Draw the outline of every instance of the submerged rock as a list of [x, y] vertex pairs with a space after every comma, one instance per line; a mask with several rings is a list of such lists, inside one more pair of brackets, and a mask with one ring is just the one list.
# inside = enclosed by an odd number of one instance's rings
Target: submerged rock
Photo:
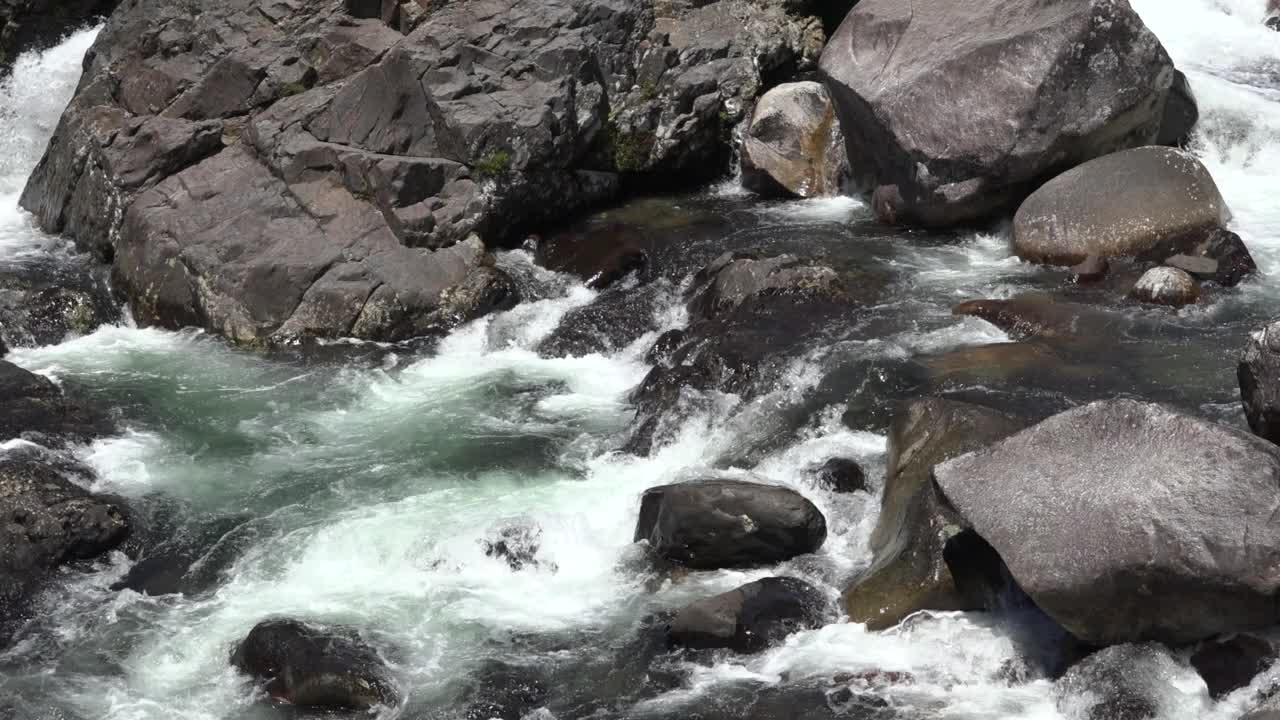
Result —
[[1104, 279], [1109, 270], [1109, 264], [1106, 259], [1095, 255], [1091, 255], [1069, 269], [1074, 282], [1095, 282]]
[[1277, 658], [1276, 650], [1267, 640], [1251, 635], [1237, 635], [1228, 639], [1210, 641], [1201, 645], [1190, 658], [1191, 664], [1205, 681], [1211, 697], [1216, 700], [1235, 690], [1250, 684], [1255, 677], [1267, 669]]
[[805, 198], [837, 194], [848, 169], [845, 141], [830, 98], [821, 83], [805, 81], [781, 85], [770, 90], [761, 97], [746, 129], [742, 143], [741, 180], [744, 187], [764, 196], [793, 196]]
[[498, 523], [481, 542], [485, 556], [503, 561], [515, 572], [530, 568], [544, 567], [553, 572], [557, 569], [556, 564], [544, 561], [539, 555], [542, 541], [542, 528], [532, 519], [521, 518]]
[[843, 599], [851, 621], [865, 623], [869, 629], [880, 630], [896, 625], [909, 615], [920, 610], [979, 610], [982, 604], [958, 590], [943, 556], [946, 542], [962, 530], [964, 523], [953, 510], [940, 502], [929, 475], [933, 465], [998, 441], [1026, 427], [1026, 422], [989, 408], [938, 398], [924, 398], [903, 403], [890, 427], [886, 483], [880, 514], [871, 538], [872, 563], [847, 590]]
[[1241, 391], [1242, 404], [1249, 425], [1254, 434], [1280, 445], [1280, 321], [1273, 321], [1251, 335], [1237, 368], [1237, 377]]
[[1015, 216], [1013, 230], [1013, 250], [1024, 260], [1061, 265], [1075, 265], [1091, 255], [1104, 258], [1154, 256], [1159, 260], [1177, 252], [1177, 247], [1189, 238], [1200, 238], [1227, 222], [1227, 206], [1207, 169], [1193, 155], [1177, 149], [1161, 147], [1143, 147], [1104, 156], [1078, 166], [1050, 180], [1023, 202]]
[[1130, 292], [1130, 297], [1147, 303], [1179, 307], [1194, 303], [1199, 299], [1200, 289], [1194, 278], [1186, 271], [1171, 266], [1161, 266], [1150, 269], [1141, 276]]
[[210, 591], [223, 579], [223, 575], [251, 542], [260, 538], [254, 522], [247, 522], [242, 516], [192, 520], [184, 518], [181, 526], [174, 529], [172, 535], [156, 542], [144, 545], [137, 560], [121, 580], [112, 585], [112, 590], [131, 590], [145, 595], [158, 596], [177, 594], [192, 596]]
[[707, 649], [727, 648], [740, 653], [757, 652], [784, 639], [792, 633], [821, 626], [827, 614], [827, 602], [822, 592], [808, 583], [798, 579], [774, 577], [756, 581], [720, 595], [695, 602], [679, 611], [670, 624], [668, 634], [672, 643], [683, 647]]
[[352, 630], [307, 624], [294, 620], [281, 619], [264, 621], [255, 626], [233, 652], [231, 662], [240, 671], [263, 683], [272, 698], [302, 707], [365, 710], [380, 706], [390, 706], [398, 702], [398, 692], [387, 668], [377, 652]]
[[1280, 562], [1280, 522], [1276, 518], [1276, 489], [1280, 481], [1280, 448], [1240, 431], [1155, 405], [1125, 399], [1093, 403], [1055, 416], [990, 447], [935, 466], [934, 477], [947, 502], [1004, 560], [1015, 581], [1038, 606], [1080, 640], [1097, 645], [1153, 640], [1176, 644], [1274, 624], [1280, 619], [1274, 600], [1280, 580], [1262, 570]]
[[855, 460], [844, 458], [832, 458], [821, 465], [817, 470], [817, 478], [819, 485], [833, 492], [842, 493], [850, 493], [868, 490], [867, 478], [864, 470]]
[[713, 569], [764, 566], [817, 551], [826, 539], [827, 530], [825, 518], [811, 502], [790, 488], [728, 479], [707, 479], [652, 488], [644, 492], [634, 538], [636, 542], [647, 541], [652, 552], [669, 561], [696, 569]]
[[16, 438], [27, 438], [47, 446], [85, 442], [113, 431], [114, 425], [105, 413], [88, 403], [69, 395], [47, 378], [30, 372], [7, 361], [0, 361], [0, 397], [4, 397], [4, 405], [0, 413], [0, 442]]
[[64, 233], [114, 266], [114, 276], [140, 322], [168, 327], [199, 325], [250, 345], [338, 335], [389, 341], [439, 331], [510, 303], [513, 288], [485, 248], [519, 239], [528, 229], [617, 197], [627, 176], [642, 173], [683, 180], [716, 172], [729, 148], [728, 119], [742, 114], [763, 85], [761, 73], [813, 61], [821, 35], [818, 20], [777, 5], [721, 0], [694, 8], [626, 0], [603, 7], [574, 0], [512, 0], [420, 4], [306, 0], [263, 7], [249, 0], [208, 4], [191, 0], [139, 0], [114, 12], [87, 58], [84, 79], [21, 198], [44, 231]]
[[27, 603], [55, 569], [69, 562], [96, 558], [120, 545], [130, 533], [130, 522], [126, 508], [117, 500], [94, 495], [69, 480], [38, 453], [9, 451], [0, 457], [0, 645], [4, 645], [27, 611]]
[[1161, 717], [1168, 707], [1177, 705], [1175, 681], [1181, 669], [1176, 659], [1163, 647], [1155, 644], [1135, 645], [1113, 646], [1093, 654], [1070, 669], [1056, 684], [1055, 691], [1059, 695], [1058, 705], [1069, 717], [1081, 717], [1090, 720], [1146, 720]]
[[968, 301], [955, 306], [953, 314], [978, 317], [994, 325], [1018, 340], [1033, 338], [1054, 341], [1068, 340], [1089, 343], [1112, 340], [1133, 323], [1129, 318], [1088, 305], [1063, 301], [1045, 295], [1029, 294], [1006, 300], [989, 299]]
[[[858, 188], [876, 191], [876, 211], [885, 220], [941, 227], [980, 219], [1015, 204], [1045, 176], [1107, 153], [1156, 141], [1175, 77], [1173, 65], [1163, 47], [1128, 4], [1106, 0], [1066, 3], [937, 0], [927, 3], [905, 3], [898, 0], [862, 0], [853, 8], [824, 50], [820, 67], [840, 115]], [[1017, 72], [990, 73], [993, 63]]]

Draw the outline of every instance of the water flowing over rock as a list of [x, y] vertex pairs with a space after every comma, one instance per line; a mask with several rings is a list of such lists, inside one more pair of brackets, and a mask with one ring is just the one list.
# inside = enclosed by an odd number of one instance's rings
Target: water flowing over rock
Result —
[[1105, 258], [1145, 256], [1159, 261], [1178, 252], [1181, 245], [1193, 243], [1225, 223], [1228, 217], [1227, 206], [1207, 169], [1193, 156], [1181, 150], [1152, 146], [1119, 152], [1084, 163], [1050, 180], [1023, 202], [1014, 218], [1013, 247], [1016, 254], [1026, 260], [1061, 265], [1075, 265], [1091, 255]]
[[764, 196], [796, 196], [804, 198], [838, 194], [848, 166], [845, 143], [831, 100], [823, 86], [815, 82], [807, 81], [781, 85], [765, 93], [758, 102], [745, 132], [742, 149], [742, 185]]
[[820, 626], [826, 618], [827, 602], [821, 591], [806, 582], [793, 578], [765, 578], [720, 595], [695, 602], [679, 611], [668, 629], [670, 640], [676, 645], [693, 648], [727, 648], [742, 653], [757, 652], [784, 639], [795, 632]]
[[886, 484], [880, 514], [871, 538], [872, 565], [857, 577], [843, 596], [851, 621], [866, 623], [869, 629], [880, 630], [896, 625], [909, 615], [920, 610], [980, 610], [981, 604], [958, 590], [943, 556], [947, 541], [962, 530], [965, 522], [939, 500], [929, 474], [933, 466], [950, 458], [984, 447], [1026, 427], [1026, 422], [989, 408], [940, 398], [924, 398], [903, 403], [890, 426]]
[[1107, 648], [1088, 657], [1073, 667], [1058, 682], [1055, 689], [1059, 696], [1058, 706], [1070, 717], [1081, 717], [1090, 720], [1145, 720], [1160, 717], [1177, 704], [1177, 694], [1174, 690], [1174, 683], [1181, 669], [1178, 662], [1165, 647], [1154, 644], [1135, 645], [1130, 644]]
[[1159, 133], [1175, 71], [1166, 51], [1127, 3], [1109, 0], [1063, 3], [981, 0], [937, 0], [925, 3], [896, 0], [862, 0], [848, 15], [823, 52], [820, 68], [840, 114], [856, 186], [875, 193], [876, 211], [884, 221], [943, 226], [977, 220], [1014, 205], [1047, 176], [1109, 152], [1154, 143]]
[[935, 481], [951, 506], [1004, 559], [1014, 580], [1040, 608], [1080, 640], [1098, 645], [1151, 640], [1177, 644], [1274, 624], [1280, 619], [1274, 600], [1280, 580], [1271, 570], [1280, 560], [1280, 492], [1280, 448], [1241, 431], [1177, 412], [1161, 405], [1112, 399], [1067, 411], [981, 451], [953, 459], [934, 468]]
[[255, 626], [233, 652], [232, 665], [264, 684], [271, 697], [301, 707], [365, 710], [395, 704], [399, 694], [384, 663], [375, 651], [354, 631], [344, 628], [332, 628], [308, 624], [293, 620], [268, 620]]
[[827, 529], [825, 518], [812, 503], [794, 490], [780, 486], [725, 479], [707, 479], [648, 489], [643, 495], [634, 540], [647, 541], [652, 552], [663, 559], [695, 569], [735, 568], [768, 565], [818, 550], [826, 539]]
[[1244, 411], [1250, 427], [1255, 434], [1280, 445], [1280, 321], [1274, 321], [1255, 332], [1250, 338], [1237, 368], [1237, 374]]
[[45, 230], [65, 233], [115, 266], [115, 276], [139, 321], [169, 327], [197, 324], [249, 345], [313, 336], [393, 340], [445, 329], [511, 302], [510, 281], [494, 268], [484, 246], [510, 242], [529, 228], [617, 196], [627, 175], [706, 177], [724, 167], [731, 126], [760, 91], [765, 73], [813, 64], [822, 38], [819, 20], [776, 5], [734, 0], [656, 11], [640, 0], [603, 4], [575, 0], [444, 3], [407, 19], [412, 4], [341, 4], [310, 0], [262, 9], [252, 0], [208, 4], [194, 0], [140, 0], [116, 11], [88, 56], [85, 78], [21, 198]]
[[0, 0], [0, 74], [6, 73], [14, 61], [24, 52], [52, 47], [68, 33], [109, 14], [120, 0]]
[[1186, 271], [1174, 267], [1163, 266], [1150, 269], [1141, 276], [1130, 292], [1130, 296], [1142, 302], [1179, 307], [1195, 303], [1200, 297], [1200, 288], [1194, 278]]

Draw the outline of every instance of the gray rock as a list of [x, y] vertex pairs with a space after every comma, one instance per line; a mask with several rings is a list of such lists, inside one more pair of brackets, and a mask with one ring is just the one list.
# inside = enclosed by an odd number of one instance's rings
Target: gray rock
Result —
[[793, 196], [805, 198], [838, 194], [848, 166], [845, 143], [833, 105], [824, 87], [820, 83], [806, 81], [781, 85], [770, 90], [760, 98], [745, 131], [742, 145], [741, 176], [744, 187], [764, 196]]
[[935, 466], [933, 478], [953, 509], [1002, 556], [1014, 579], [1039, 607], [1080, 640], [1099, 645], [1150, 640], [1179, 644], [1277, 623], [1278, 610], [1272, 598], [1280, 587], [1280, 578], [1267, 570], [1280, 561], [1280, 525], [1276, 489], [1280, 479], [1280, 449], [1249, 434], [1156, 405], [1127, 400], [1098, 402], [1062, 413], [986, 449]]
[[699, 481], [650, 488], [643, 495], [635, 535], [635, 542], [647, 541], [651, 551], [663, 559], [696, 569], [712, 569], [763, 566], [817, 551], [825, 540], [827, 532], [825, 518], [812, 503], [795, 491], [785, 487], [725, 479], [707, 479]]
[[1135, 284], [1130, 293], [1130, 297], [1148, 303], [1179, 307], [1194, 303], [1199, 299], [1200, 289], [1194, 277], [1184, 270], [1169, 266], [1159, 266], [1146, 271]]
[[945, 543], [964, 528], [965, 522], [939, 500], [929, 474], [935, 464], [993, 443], [1026, 427], [1027, 422], [986, 407], [937, 398], [923, 398], [903, 403], [890, 426], [886, 483], [879, 516], [871, 537], [872, 565], [856, 578], [843, 597], [851, 621], [865, 623], [871, 630], [881, 630], [898, 624], [909, 615], [920, 610], [980, 610], [983, 604], [959, 591], [943, 557]]
[[1165, 259], [1165, 265], [1178, 269], [1199, 279], [1212, 279], [1219, 271], [1219, 261], [1210, 257], [1200, 257], [1182, 254], [1177, 254]]
[[1242, 403], [1249, 426], [1255, 434], [1280, 445], [1280, 321], [1275, 321], [1252, 333], [1237, 368], [1237, 377], [1241, 391]]
[[65, 233], [115, 266], [115, 275], [140, 321], [166, 326], [200, 325], [249, 345], [340, 334], [387, 341], [442, 329], [506, 304], [511, 286], [473, 237], [491, 246], [519, 238], [527, 229], [616, 197], [627, 173], [671, 174], [685, 180], [717, 172], [729, 150], [728, 127], [757, 96], [765, 72], [812, 62], [822, 35], [816, 19], [778, 5], [725, 0], [693, 8], [667, 3], [657, 12], [645, 1], [511, 0], [443, 3], [303, 0], [273, 4], [236, 0], [209, 5], [199, 0], [139, 0], [116, 11], [88, 55], [84, 79], [21, 198], [44, 230]]
[[39, 453], [9, 452], [0, 457], [0, 645], [4, 645], [27, 613], [29, 601], [57, 567], [73, 561], [95, 558], [124, 542], [130, 531], [127, 509], [116, 501], [92, 495], [43, 460]]
[[[820, 67], [842, 120], [857, 188], [876, 191], [876, 210], [885, 221], [944, 226], [980, 219], [1012, 206], [1044, 177], [1107, 153], [1156, 141], [1175, 76], [1173, 66], [1163, 47], [1128, 4], [1109, 0], [1065, 3], [946, 0], [908, 3], [897, 0], [863, 0], [854, 7], [824, 50]], [[993, 65], [1013, 70], [991, 73]]]
[[1174, 685], [1182, 668], [1167, 649], [1156, 644], [1134, 645], [1130, 644], [1107, 648], [1088, 657], [1070, 669], [1055, 685], [1059, 708], [1069, 717], [1081, 717], [1090, 720], [1145, 720], [1160, 717], [1177, 705], [1177, 692]]
[[1013, 231], [1013, 249], [1024, 260], [1070, 266], [1092, 255], [1107, 258], [1158, 255], [1158, 261], [1177, 252], [1172, 248], [1189, 236], [1199, 237], [1226, 222], [1228, 210], [1209, 172], [1195, 157], [1178, 149], [1149, 146], [1106, 155], [1076, 167], [1050, 180], [1023, 202], [1015, 216]]
[[794, 578], [765, 578], [720, 595], [695, 602], [679, 611], [669, 626], [668, 635], [672, 644], [694, 648], [727, 648], [742, 653], [758, 652], [796, 632], [821, 626], [827, 615], [827, 601], [821, 591], [808, 583]]

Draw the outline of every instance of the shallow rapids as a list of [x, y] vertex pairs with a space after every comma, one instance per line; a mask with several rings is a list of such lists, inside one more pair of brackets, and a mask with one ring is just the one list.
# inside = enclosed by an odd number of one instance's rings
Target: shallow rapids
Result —
[[[123, 553], [88, 572], [69, 573], [43, 596], [37, 616], [16, 646], [0, 654], [0, 714], [18, 720], [224, 720], [274, 716], [226, 661], [232, 645], [261, 619], [279, 615], [353, 625], [377, 637], [409, 698], [382, 717], [425, 720], [447, 709], [477, 669], [492, 660], [561, 668], [574, 701], [555, 718], [577, 720], [573, 707], [611, 718], [677, 718], [712, 697], [844, 673], [868, 673], [868, 690], [910, 718], [1058, 720], [1071, 714], [1048, 680], [1008, 681], [1023, 647], [1008, 618], [958, 613], [922, 614], [883, 634], [846, 622], [799, 634], [766, 653], [671, 668], [679, 682], [643, 687], [645, 672], [614, 688], [609, 671], [647, 616], [773, 573], [803, 576], [837, 598], [849, 578], [865, 565], [879, 497], [828, 493], [816, 485], [811, 468], [836, 455], [860, 460], [878, 489], [884, 473], [884, 422], [860, 416], [859, 397], [886, 392], [871, 382], [852, 393], [831, 380], [849, 369], [922, 358], [949, 392], [1048, 411], [1117, 393], [1174, 403], [1232, 424], [1243, 424], [1234, 377], [1235, 358], [1248, 331], [1280, 310], [1280, 59], [1280, 35], [1265, 29], [1255, 0], [1131, 0], [1189, 78], [1203, 116], [1193, 148], [1210, 168], [1265, 276], [1178, 313], [1125, 306], [1135, 328], [1101, 345], [1064, 348], [1066, 376], [1053, 367], [1012, 381], [956, 369], [953, 351], [1010, 340], [984, 321], [953, 317], [950, 307], [967, 299], [1062, 289], [1066, 273], [1032, 267], [1011, 258], [1003, 231], [956, 236], [887, 233], [860, 202], [846, 198], [768, 204], [726, 189], [640, 202], [581, 221], [580, 232], [644, 231], [686, 248], [730, 242], [782, 251], [806, 249], [865, 269], [883, 288], [864, 312], [798, 357], [775, 389], [749, 401], [732, 396], [709, 397], [668, 442], [646, 458], [619, 452], [635, 414], [627, 396], [650, 370], [644, 354], [660, 333], [685, 324], [679, 280], [660, 285], [639, 339], [607, 352], [548, 359], [537, 348], [573, 310], [600, 300], [575, 278], [543, 269], [523, 250], [500, 255], [527, 301], [509, 311], [464, 326], [430, 347], [335, 343], [317, 353], [248, 354], [205, 334], [114, 326], [50, 347], [16, 349], [6, 359], [59, 381], [75, 383], [117, 414], [126, 433], [77, 450], [101, 477], [94, 490], [126, 496], [153, 522], [221, 536], [205, 559], [216, 579], [204, 593], [155, 597], [111, 589], [131, 568]], [[647, 573], [630, 544], [642, 491], [707, 470], [795, 485], [822, 510], [832, 531], [821, 553], [767, 570], [697, 573], [673, 582]], [[36, 232], [16, 201], [78, 79], [80, 61], [95, 34], [86, 30], [44, 54], [25, 56], [0, 91], [0, 261], [16, 262], [69, 252], [59, 240]], [[1163, 720], [1229, 720], [1273, 674], [1215, 704], [1189, 670], [1162, 705]], [[531, 521], [542, 529], [538, 567], [516, 571], [484, 552], [483, 540], [502, 522]], [[1100, 302], [1105, 290], [1078, 289], [1079, 298]]]

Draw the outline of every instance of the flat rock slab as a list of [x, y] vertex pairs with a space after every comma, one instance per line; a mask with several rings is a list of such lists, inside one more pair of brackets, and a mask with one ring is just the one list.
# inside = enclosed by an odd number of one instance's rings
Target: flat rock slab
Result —
[[1274, 625], [1280, 618], [1275, 596], [1280, 587], [1280, 448], [1246, 433], [1156, 405], [1127, 400], [1109, 400], [1064, 412], [986, 449], [936, 466], [934, 480], [952, 507], [1002, 556], [1015, 580], [1042, 609], [1081, 640], [1100, 645], [1146, 640], [1184, 644], [1223, 633]]

